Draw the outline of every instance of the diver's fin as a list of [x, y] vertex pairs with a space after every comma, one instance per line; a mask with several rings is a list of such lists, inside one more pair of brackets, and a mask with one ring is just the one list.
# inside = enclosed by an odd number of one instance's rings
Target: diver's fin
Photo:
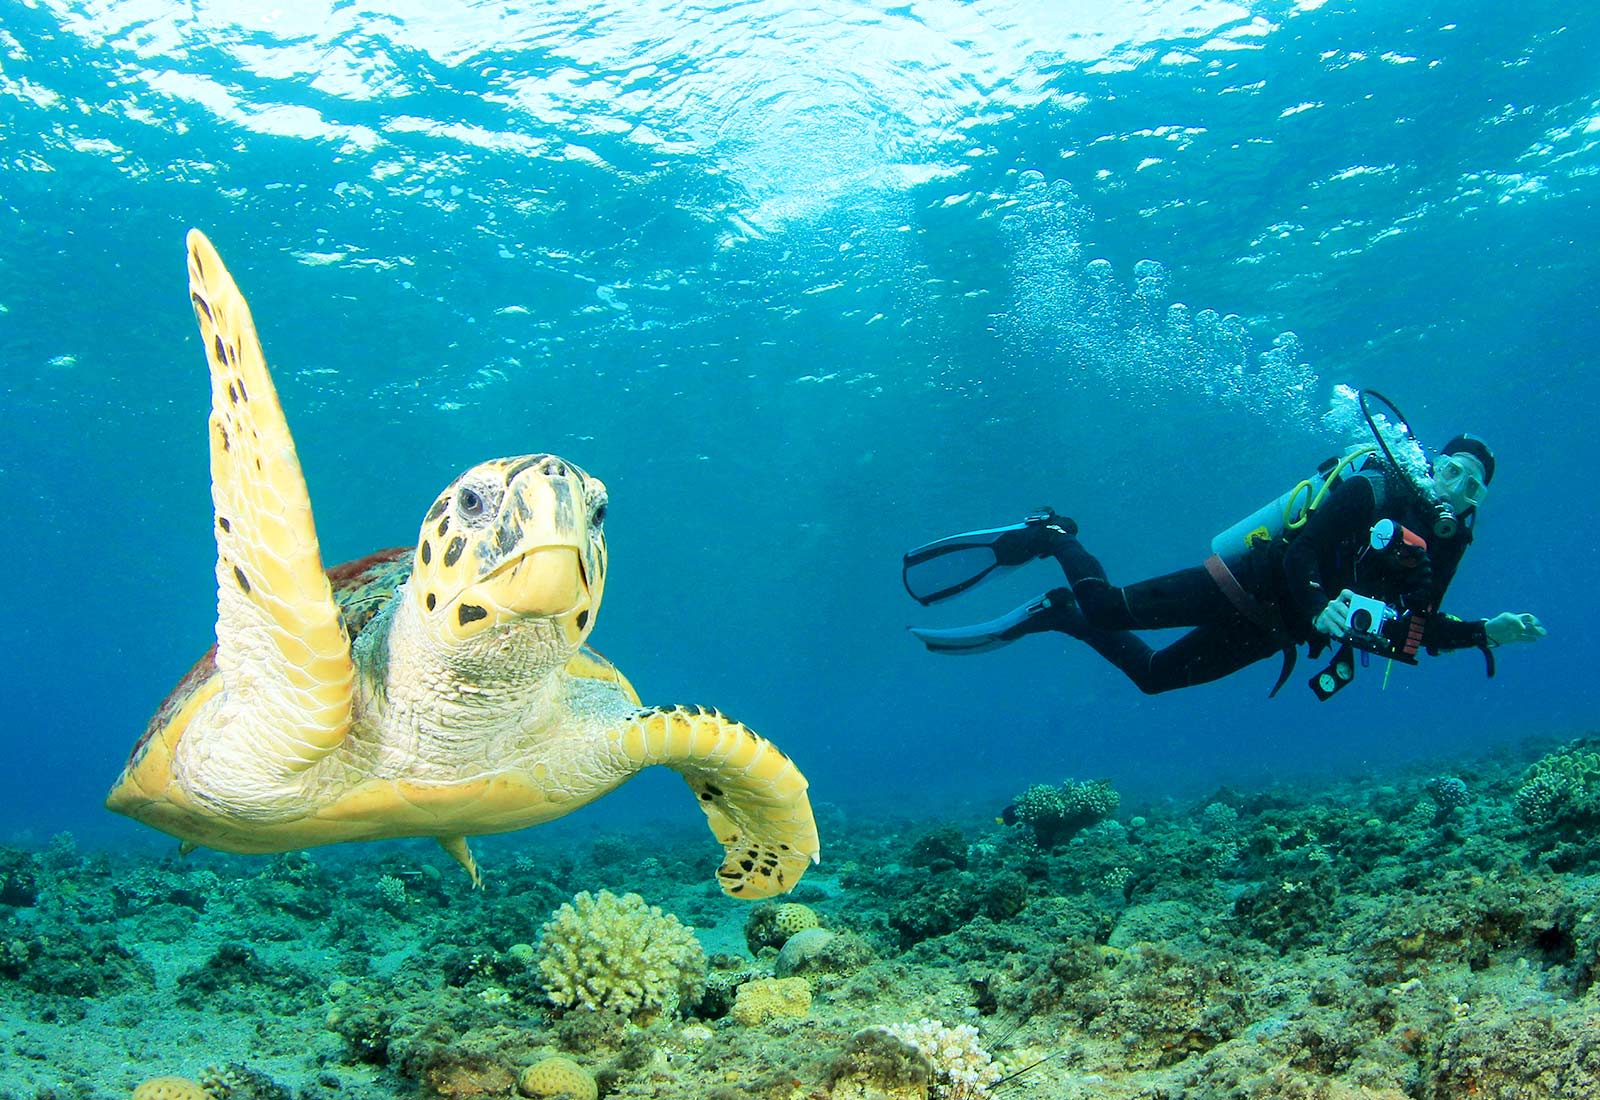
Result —
[[1070, 589], [1058, 587], [995, 619], [963, 627], [934, 629], [911, 627], [911, 631], [930, 652], [959, 655], [985, 652], [1002, 647], [1028, 634], [1054, 630], [1075, 634], [1086, 624]]
[[1022, 523], [1003, 527], [954, 535], [928, 543], [907, 553], [903, 560], [903, 583], [908, 593], [924, 606], [950, 598], [975, 586], [996, 572], [1003, 572], [1010, 568], [999, 564], [993, 549], [994, 541], [1004, 534], [1024, 530]]
[[1048, 553], [1050, 535], [1071, 535], [1077, 532], [1076, 524], [1046, 506], [1017, 523], [956, 534], [932, 541], [907, 552], [903, 558], [903, 582], [909, 594], [924, 606], [950, 598], [972, 588], [996, 572], [1006, 570]]

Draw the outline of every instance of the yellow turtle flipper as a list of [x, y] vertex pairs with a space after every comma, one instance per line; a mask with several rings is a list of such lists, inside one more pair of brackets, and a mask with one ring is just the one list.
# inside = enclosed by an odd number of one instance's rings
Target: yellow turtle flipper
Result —
[[212, 386], [210, 434], [218, 584], [217, 660], [231, 721], [230, 740], [248, 748], [252, 765], [278, 777], [291, 777], [327, 755], [342, 742], [351, 721], [354, 669], [348, 643], [322, 562], [309, 500], [297, 454], [261, 349], [248, 305], [210, 242], [196, 229], [187, 236], [191, 299], [206, 348]]
[[607, 658], [585, 644], [568, 662], [565, 668], [567, 674], [576, 678], [597, 680], [614, 684], [627, 700], [635, 706], [642, 706], [636, 691], [624, 675]]
[[819, 860], [820, 845], [807, 792], [808, 782], [793, 762], [770, 742], [711, 708], [683, 706], [646, 709], [635, 714], [615, 731], [616, 746], [634, 769], [660, 763], [684, 775], [706, 815], [713, 833], [727, 851], [716, 876], [725, 893], [743, 899], [759, 899], [785, 893], [797, 885], [808, 865]]
[[482, 889], [483, 884], [480, 871], [470, 851], [466, 837], [438, 837], [441, 847], [457, 861], [469, 874], [474, 888]]

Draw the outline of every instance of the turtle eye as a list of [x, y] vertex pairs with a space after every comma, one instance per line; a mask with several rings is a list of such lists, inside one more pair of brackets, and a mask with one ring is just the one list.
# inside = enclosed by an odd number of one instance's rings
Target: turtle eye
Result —
[[481, 494], [468, 487], [462, 487], [457, 494], [457, 510], [464, 518], [473, 519], [481, 517], [486, 509], [486, 503]]
[[591, 518], [590, 525], [593, 528], [598, 528], [603, 525], [607, 512], [607, 502], [603, 500], [594, 508]]

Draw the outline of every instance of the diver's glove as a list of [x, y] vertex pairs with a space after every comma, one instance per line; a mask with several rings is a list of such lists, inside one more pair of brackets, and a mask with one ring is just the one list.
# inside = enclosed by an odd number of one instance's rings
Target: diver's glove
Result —
[[1505, 612], [1485, 621], [1485, 633], [1490, 646], [1498, 646], [1518, 642], [1531, 642], [1546, 635], [1547, 631], [1533, 614]]
[[996, 562], [1001, 566], [1020, 565], [1030, 560], [1048, 557], [1052, 554], [1057, 540], [1078, 534], [1078, 527], [1072, 519], [1056, 514], [1050, 507], [1046, 506], [1027, 516], [1019, 529], [1002, 534], [993, 542], [992, 547]]
[[1330, 601], [1314, 619], [1312, 624], [1315, 631], [1330, 638], [1343, 639], [1349, 632], [1354, 592], [1345, 588], [1337, 597]]

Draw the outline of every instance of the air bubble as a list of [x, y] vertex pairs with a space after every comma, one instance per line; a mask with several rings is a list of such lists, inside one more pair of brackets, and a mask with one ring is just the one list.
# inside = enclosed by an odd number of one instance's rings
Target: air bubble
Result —
[[1083, 258], [1082, 230], [1091, 215], [1064, 181], [1047, 182], [1039, 172], [1020, 172], [1018, 191], [1001, 225], [1013, 249], [1013, 309], [1003, 320], [1021, 342], [1069, 373], [1092, 372], [1124, 393], [1157, 394], [1179, 399], [1188, 394], [1247, 407], [1268, 417], [1298, 416], [1309, 423], [1313, 418], [1310, 402], [1317, 389], [1317, 376], [1303, 360], [1303, 347], [1293, 332], [1278, 333], [1266, 350], [1258, 352], [1244, 317], [1170, 302], [1172, 290], [1168, 269], [1156, 259], [1140, 259], [1129, 273], [1121, 273], [1105, 258]]

